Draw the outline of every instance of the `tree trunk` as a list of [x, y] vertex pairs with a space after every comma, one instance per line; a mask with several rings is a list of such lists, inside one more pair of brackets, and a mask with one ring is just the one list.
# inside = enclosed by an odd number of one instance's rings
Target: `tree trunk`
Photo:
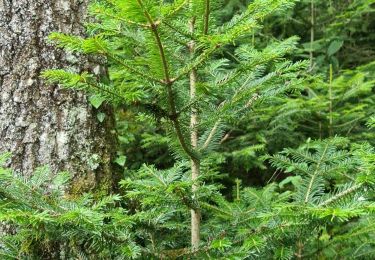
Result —
[[[201, 215], [199, 209], [191, 209], [191, 240], [192, 250], [195, 251], [199, 249], [200, 237], [200, 229]], [[190, 124], [191, 132], [191, 147], [196, 150], [198, 146], [198, 113], [197, 109], [193, 106], [191, 112]], [[195, 70], [192, 70], [190, 74], [190, 98], [191, 102], [194, 102], [196, 98], [196, 87], [197, 75]], [[192, 181], [197, 181], [200, 174], [200, 161], [192, 158], [191, 163]], [[195, 16], [190, 20], [189, 29], [190, 33], [194, 34], [195, 24]], [[195, 49], [195, 42], [191, 41], [189, 45], [190, 56], [194, 57]], [[197, 184], [195, 182], [192, 187], [192, 192], [197, 192], [198, 188]]]
[[8, 165], [21, 174], [27, 176], [31, 175], [34, 169], [39, 166], [48, 165], [53, 173], [63, 170], [71, 172], [74, 177], [70, 189], [72, 193], [101, 188], [102, 193], [108, 191], [112, 187], [111, 164], [112, 156], [115, 151], [114, 121], [110, 109], [106, 111], [107, 115], [105, 121], [101, 124], [97, 119], [96, 112], [89, 104], [84, 93], [70, 90], [63, 90], [55, 86], [47, 86], [40, 78], [40, 72], [48, 68], [56, 68], [69, 67], [77, 71], [90, 70], [90, 63], [84, 58], [58, 50], [47, 42], [47, 37], [53, 31], [83, 35], [84, 29], [82, 25], [86, 16], [87, 0], [0, 0], [0, 153], [11, 152], [12, 158]]

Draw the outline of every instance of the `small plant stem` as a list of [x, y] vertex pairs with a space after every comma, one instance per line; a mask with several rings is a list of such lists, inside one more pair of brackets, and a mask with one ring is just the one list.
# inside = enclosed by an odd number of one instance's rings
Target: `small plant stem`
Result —
[[333, 73], [333, 69], [332, 64], [330, 64], [329, 71], [329, 136], [331, 137], [333, 133], [333, 106], [332, 91]]
[[313, 66], [313, 44], [315, 36], [315, 9], [314, 0], [311, 0], [311, 21], [310, 38], [310, 70], [312, 70]]
[[298, 252], [295, 254], [297, 259], [302, 259], [303, 255], [302, 256], [303, 251], [303, 247], [304, 247], [303, 243], [300, 241], [298, 241], [297, 244]]
[[235, 183], [236, 181], [236, 200], [239, 201], [240, 201], [240, 188], [241, 180], [237, 178], [236, 177]]

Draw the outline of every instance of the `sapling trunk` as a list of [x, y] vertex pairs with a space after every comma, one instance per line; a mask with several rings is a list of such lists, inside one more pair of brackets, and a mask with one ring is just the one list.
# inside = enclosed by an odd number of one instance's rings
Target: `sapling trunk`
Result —
[[[197, 148], [198, 144], [198, 132], [197, 128], [198, 122], [198, 110], [193, 106], [191, 113], [190, 125], [191, 127], [191, 148], [189, 148], [182, 133], [179, 119], [178, 119], [174, 93], [172, 87], [174, 82], [170, 77], [167, 59], [158, 29], [158, 26], [147, 11], [144, 11], [145, 16], [149, 24], [150, 29], [155, 39], [155, 41], [159, 50], [160, 58], [163, 66], [164, 78], [163, 82], [167, 88], [168, 96], [168, 102], [170, 107], [171, 119], [181, 146], [191, 160], [192, 181], [195, 183], [192, 186], [193, 193], [197, 191], [197, 187], [196, 180], [198, 179], [200, 168], [200, 163], [199, 159], [194, 152]], [[192, 250], [195, 251], [199, 248], [200, 236], [200, 213], [199, 209], [191, 209], [191, 236]], [[190, 98], [193, 103], [196, 96], [196, 72], [194, 68], [190, 73]], [[190, 54], [193, 58], [195, 51], [195, 42], [191, 41], [188, 46]], [[192, 34], [194, 32], [195, 22], [195, 16], [189, 21], [189, 29]], [[137, 0], [140, 7], [144, 9], [143, 1]], [[206, 24], [208, 25], [208, 20]]]
[[[199, 209], [191, 209], [191, 240], [192, 250], [194, 251], [199, 248], [200, 236], [200, 213]], [[190, 125], [191, 131], [191, 145], [193, 150], [197, 149], [198, 143], [198, 131], [197, 127], [198, 123], [198, 113], [197, 109], [195, 105], [193, 105], [191, 111]], [[194, 182], [192, 186], [192, 192], [194, 193], [197, 191], [198, 187], [196, 183], [200, 173], [200, 163], [199, 159], [192, 158], [191, 163], [192, 181]], [[192, 104], [196, 97], [196, 83], [197, 79], [196, 70], [193, 69], [190, 73], [190, 98]], [[195, 42], [192, 40], [189, 44], [189, 50], [192, 57], [194, 56], [195, 48]], [[189, 29], [192, 34], [194, 32], [195, 22], [194, 16], [189, 23]]]
[[330, 64], [329, 69], [329, 136], [332, 137], [333, 131], [333, 110], [332, 105], [333, 107], [332, 89], [333, 73], [333, 68], [332, 64]]

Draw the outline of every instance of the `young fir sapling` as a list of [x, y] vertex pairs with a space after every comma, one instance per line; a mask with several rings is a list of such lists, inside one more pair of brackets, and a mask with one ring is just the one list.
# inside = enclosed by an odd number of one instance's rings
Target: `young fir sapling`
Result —
[[[199, 193], [202, 182], [201, 162], [207, 157], [227, 120], [235, 120], [247, 113], [257, 102], [264, 102], [268, 98], [298, 87], [301, 80], [298, 72], [306, 68], [307, 63], [303, 62], [292, 63], [282, 57], [294, 49], [297, 39], [293, 37], [280, 42], [271, 43], [261, 51], [246, 41], [259, 27], [262, 20], [268, 15], [291, 7], [295, 1], [287, 0], [258, 0], [249, 5], [246, 11], [233, 17], [229, 22], [219, 26], [215, 19], [215, 13], [221, 10], [221, 1], [197, 0], [179, 0], [171, 2], [164, 1], [138, 0], [119, 1], [115, 0], [94, 1], [90, 10], [96, 21], [88, 25], [90, 37], [84, 39], [76, 36], [54, 33], [50, 37], [57, 45], [70, 51], [103, 56], [109, 61], [111, 82], [106, 83], [98, 82], [93, 75], [88, 72], [78, 74], [63, 70], [46, 70], [43, 75], [51, 82], [56, 82], [68, 87], [84, 89], [111, 102], [147, 108], [151, 102], [154, 108], [150, 113], [155, 117], [161, 117], [160, 113], [151, 113], [155, 111], [163, 111], [162, 123], [170, 136], [171, 147], [178, 160], [191, 160], [190, 170], [193, 194]], [[200, 241], [200, 208], [191, 208], [191, 247], [198, 249]], [[227, 52], [228, 46], [232, 46], [235, 51]]]

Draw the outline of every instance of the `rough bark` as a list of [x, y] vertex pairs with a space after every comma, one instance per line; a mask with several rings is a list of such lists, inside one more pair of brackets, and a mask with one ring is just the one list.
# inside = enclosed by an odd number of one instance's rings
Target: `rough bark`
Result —
[[70, 67], [76, 70], [90, 70], [90, 64], [86, 59], [58, 50], [47, 42], [47, 37], [51, 32], [55, 31], [80, 35], [84, 35], [83, 23], [86, 16], [87, 0], [0, 0], [0, 153], [11, 152], [13, 157], [9, 162], [9, 166], [23, 175], [30, 175], [37, 166], [48, 165], [53, 173], [62, 170], [71, 172], [74, 176], [71, 189], [72, 192], [86, 191], [100, 187], [104, 191], [110, 189], [112, 177], [111, 172], [111, 158], [114, 151], [113, 118], [108, 109], [106, 120], [101, 124], [96, 117], [96, 111], [90, 106], [84, 93], [70, 90], [63, 90], [56, 86], [49, 86], [40, 79], [40, 72], [48, 68], [55, 68]]

